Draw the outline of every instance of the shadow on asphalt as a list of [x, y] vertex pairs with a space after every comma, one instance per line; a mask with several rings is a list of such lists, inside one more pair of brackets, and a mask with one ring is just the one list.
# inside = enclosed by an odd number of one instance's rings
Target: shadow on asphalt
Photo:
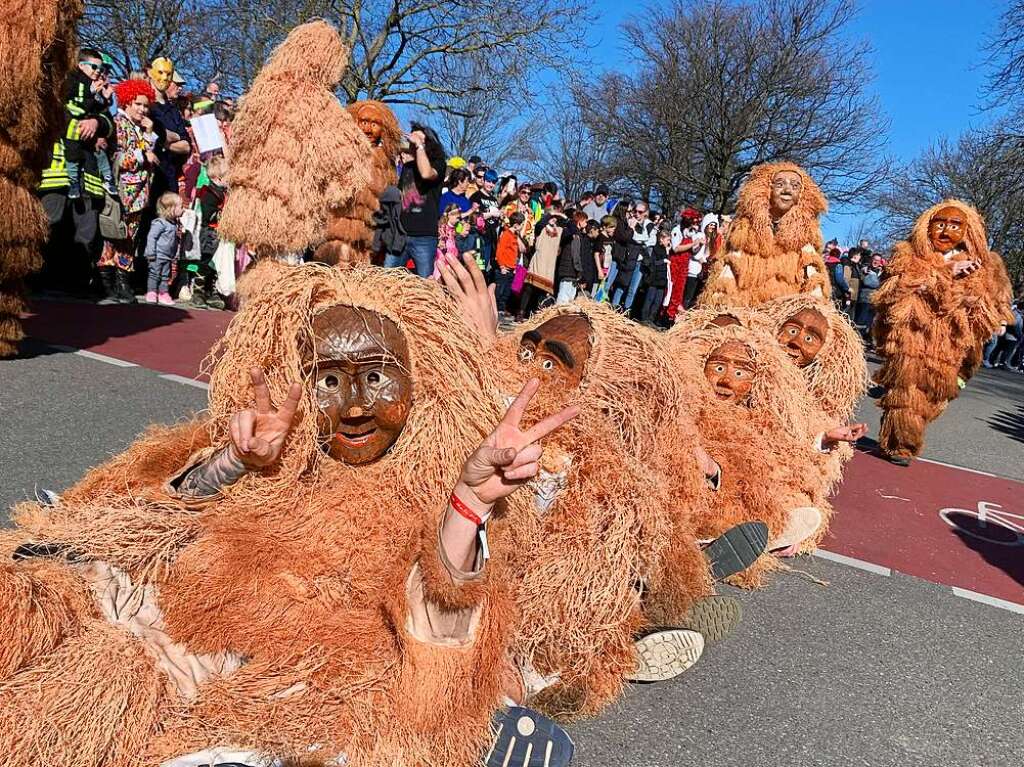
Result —
[[1015, 411], [1008, 410], [995, 413], [988, 420], [988, 424], [995, 430], [1007, 435], [1013, 440], [1024, 443], [1024, 405], [1018, 405]]
[[955, 525], [951, 530], [966, 547], [976, 552], [990, 565], [1004, 572], [1020, 584], [1024, 584], [1024, 537], [1011, 528], [1002, 525], [997, 521], [979, 522], [976, 516], [968, 514], [950, 513], [947, 519]]
[[145, 304], [124, 305], [120, 304], [102, 306], [80, 302], [68, 302], [38, 299], [33, 302], [31, 314], [23, 319], [26, 340], [22, 344], [18, 358], [29, 358], [64, 353], [67, 349], [57, 348], [47, 343], [78, 349], [90, 349], [101, 345], [111, 339], [137, 335], [158, 327], [179, 323], [189, 319], [189, 314], [185, 309]]

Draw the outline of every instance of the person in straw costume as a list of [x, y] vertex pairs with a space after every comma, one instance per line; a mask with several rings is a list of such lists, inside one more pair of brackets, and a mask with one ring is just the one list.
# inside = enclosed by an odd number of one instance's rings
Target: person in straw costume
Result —
[[76, 53], [75, 23], [83, 11], [83, 3], [78, 0], [28, 0], [8, 9], [0, 20], [0, 48], [5, 52], [0, 59], [0, 231], [0, 358], [13, 356], [23, 335], [20, 316], [26, 310], [24, 278], [42, 266], [40, 251], [48, 233], [47, 219], [35, 192], [55, 141], [64, 125], [65, 113], [61, 99], [65, 78], [74, 65]]
[[[247, 244], [261, 258], [275, 258], [297, 263], [308, 250], [316, 250], [327, 238], [327, 223], [336, 211], [352, 209], [372, 182], [374, 150], [350, 113], [339, 102], [334, 92], [345, 71], [349, 56], [336, 29], [322, 20], [296, 26], [272, 54], [253, 82], [232, 125], [231, 192], [219, 219], [220, 234], [230, 241]], [[365, 252], [350, 260], [369, 261]]]
[[831, 288], [822, 257], [823, 241], [818, 218], [828, 209], [825, 197], [804, 169], [788, 161], [757, 165], [740, 190], [735, 218], [728, 232], [724, 255], [716, 260], [698, 302], [702, 306], [756, 306], [772, 299], [802, 293], [808, 293], [828, 298]]
[[324, 242], [315, 251], [314, 260], [334, 265], [346, 265], [369, 262], [372, 255], [374, 215], [379, 208], [379, 199], [386, 189], [397, 184], [396, 160], [402, 136], [396, 117], [386, 105], [378, 101], [364, 100], [349, 105], [347, 109], [369, 142], [370, 152], [368, 163], [371, 170], [368, 186], [358, 190], [351, 204], [333, 208], [329, 211]]
[[[0, 682], [0, 743], [9, 764], [65, 763], [111, 767], [125, 765], [262, 764], [268, 757], [316, 757], [322, 764], [475, 764], [492, 739], [490, 721], [508, 686], [508, 644], [514, 610], [502, 577], [501, 533], [487, 567], [477, 538], [496, 505], [538, 471], [539, 440], [574, 415], [569, 409], [524, 428], [519, 424], [537, 385], [530, 382], [502, 418], [497, 388], [472, 335], [433, 284], [373, 267], [342, 271], [319, 265], [291, 268], [268, 262], [219, 346], [211, 377], [209, 417], [201, 421], [152, 432], [66, 493], [56, 509], [27, 504], [15, 510], [19, 528], [3, 541], [21, 540], [19, 563], [0, 565], [0, 598], [7, 616], [3, 647], [15, 646]], [[572, 750], [563, 744], [552, 763], [565, 764]], [[41, 638], [21, 633], [34, 624], [48, 628]]]
[[1012, 290], [1002, 258], [989, 250], [983, 219], [972, 206], [957, 200], [945, 200], [924, 211], [914, 224], [908, 239], [897, 244], [886, 268], [886, 278], [871, 299], [877, 310], [873, 330], [876, 347], [885, 359], [874, 380], [887, 390], [879, 401], [883, 414], [879, 442], [883, 454], [896, 464], [906, 466], [922, 452], [927, 425], [938, 418], [980, 366], [983, 343], [1013, 320], [1010, 308]]

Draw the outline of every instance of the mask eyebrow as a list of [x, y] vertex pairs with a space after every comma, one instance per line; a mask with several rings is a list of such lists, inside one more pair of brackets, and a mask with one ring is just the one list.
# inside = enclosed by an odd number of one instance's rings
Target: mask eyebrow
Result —
[[571, 368], [575, 368], [575, 360], [568, 346], [556, 340], [549, 340], [543, 342], [544, 349], [560, 359], [564, 364]]
[[521, 341], [528, 341], [534, 344], [535, 346], [540, 344], [542, 337], [538, 331], [534, 330], [530, 330], [525, 332], [522, 337]]

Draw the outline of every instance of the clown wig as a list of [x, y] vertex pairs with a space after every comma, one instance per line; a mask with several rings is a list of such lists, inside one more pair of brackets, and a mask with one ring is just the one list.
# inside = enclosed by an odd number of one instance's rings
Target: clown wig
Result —
[[151, 105], [156, 101], [155, 91], [152, 86], [148, 81], [139, 79], [128, 79], [115, 84], [114, 89], [118, 103], [122, 109], [133, 102], [139, 95], [145, 96]]

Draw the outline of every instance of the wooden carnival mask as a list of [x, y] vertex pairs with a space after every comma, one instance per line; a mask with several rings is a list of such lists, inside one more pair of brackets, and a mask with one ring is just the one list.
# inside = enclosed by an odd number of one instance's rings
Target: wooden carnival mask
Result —
[[791, 170], [783, 170], [778, 172], [773, 176], [769, 201], [770, 212], [773, 220], [777, 221], [798, 203], [803, 185], [803, 180], [800, 174]]
[[728, 341], [712, 350], [705, 363], [704, 373], [715, 395], [720, 401], [736, 404], [743, 404], [748, 399], [756, 369], [751, 353], [745, 345], [738, 341]]
[[945, 206], [938, 211], [930, 218], [928, 226], [928, 236], [933, 248], [939, 253], [945, 254], [960, 248], [966, 234], [967, 225], [966, 217], [960, 209], [954, 206]]
[[592, 328], [589, 320], [584, 314], [564, 314], [544, 322], [535, 329], [525, 332], [521, 339], [518, 357], [525, 372], [540, 379], [541, 383], [540, 393], [544, 399], [564, 397], [579, 386], [592, 350], [591, 334]]
[[314, 374], [318, 406], [321, 412], [320, 433], [325, 449], [334, 458], [352, 466], [369, 463], [383, 456], [397, 439], [407, 420], [411, 407], [413, 386], [409, 371], [409, 356], [404, 336], [393, 321], [374, 312], [347, 306], [334, 306], [318, 314], [313, 322], [316, 363]]
[[811, 364], [817, 356], [823, 346], [828, 334], [828, 323], [824, 316], [816, 309], [804, 308], [784, 322], [776, 338], [796, 365], [802, 368]]

